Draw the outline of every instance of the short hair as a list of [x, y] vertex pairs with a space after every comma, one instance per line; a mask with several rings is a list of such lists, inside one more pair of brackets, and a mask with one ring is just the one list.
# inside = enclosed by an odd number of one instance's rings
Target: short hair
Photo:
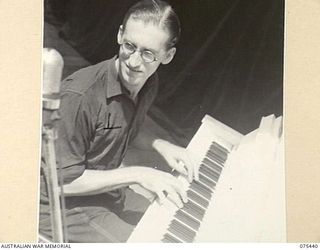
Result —
[[181, 31], [179, 18], [173, 9], [171, 5], [164, 1], [160, 0], [141, 0], [129, 9], [124, 17], [122, 25], [124, 29], [129, 18], [136, 20], [140, 20], [146, 23], [151, 23], [158, 26], [164, 30], [167, 30], [169, 33], [169, 38], [167, 44], [167, 49], [175, 46], [179, 40]]

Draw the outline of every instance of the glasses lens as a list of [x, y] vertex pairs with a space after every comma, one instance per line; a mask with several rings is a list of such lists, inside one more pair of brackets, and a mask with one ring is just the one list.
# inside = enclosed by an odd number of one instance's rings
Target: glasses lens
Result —
[[149, 63], [155, 61], [155, 57], [153, 53], [149, 51], [143, 51], [141, 57], [142, 55], [142, 57], [144, 61]]
[[[141, 56], [144, 61], [148, 63], [150, 63], [156, 60], [157, 60], [154, 54], [150, 51], [145, 50], [147, 51], [141, 51]], [[122, 44], [123, 49], [125, 53], [130, 55], [134, 53], [135, 53], [136, 49], [135, 45], [132, 44], [128, 42], [126, 42]]]
[[133, 45], [130, 43], [126, 43], [128, 42], [124, 43], [123, 44], [123, 48], [125, 52], [131, 54], [135, 52], [135, 48], [134, 45]]

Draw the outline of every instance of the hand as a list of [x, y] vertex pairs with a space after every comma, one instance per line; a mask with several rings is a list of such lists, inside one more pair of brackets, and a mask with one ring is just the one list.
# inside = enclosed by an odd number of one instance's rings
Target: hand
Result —
[[168, 173], [158, 170], [146, 167], [135, 167], [135, 170], [138, 184], [149, 190], [157, 195], [159, 203], [161, 204], [165, 201], [166, 197], [172, 201], [179, 208], [183, 207], [183, 202], [188, 202], [186, 191], [183, 186], [182, 182], [175, 177]]
[[199, 180], [199, 168], [193, 163], [189, 152], [184, 148], [173, 144], [167, 141], [162, 140], [158, 139], [157, 141], [156, 139], [154, 146], [158, 152], [162, 155], [169, 165], [172, 168], [182, 174], [188, 177], [188, 181], [192, 183], [192, 179]]

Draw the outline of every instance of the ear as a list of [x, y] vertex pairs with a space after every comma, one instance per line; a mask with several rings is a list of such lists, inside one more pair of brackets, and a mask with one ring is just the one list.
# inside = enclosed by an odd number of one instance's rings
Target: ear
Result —
[[165, 57], [162, 61], [161, 63], [164, 64], [169, 64], [172, 60], [176, 52], [176, 48], [174, 47], [173, 47], [169, 49], [170, 50], [166, 52], [166, 56]]
[[124, 30], [123, 25], [120, 25], [117, 36], [117, 41], [119, 45], [122, 44], [122, 38]]

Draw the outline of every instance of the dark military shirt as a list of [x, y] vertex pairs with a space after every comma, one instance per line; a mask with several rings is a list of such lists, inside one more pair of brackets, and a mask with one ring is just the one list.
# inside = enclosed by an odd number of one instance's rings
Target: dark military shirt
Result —
[[120, 82], [115, 65], [116, 56], [114, 58], [80, 70], [65, 79], [62, 84], [61, 91], [61, 101], [60, 110], [61, 120], [58, 127], [58, 132], [57, 149], [61, 166], [64, 170], [63, 172], [64, 182], [68, 183], [81, 175], [85, 169], [93, 169], [106, 170], [115, 168], [119, 166], [124, 156], [128, 144], [137, 134], [139, 127], [143, 122], [146, 114], [156, 96], [158, 87], [158, 79], [156, 75], [151, 76], [140, 91], [138, 95], [138, 102], [135, 104], [129, 95], [128, 91]]
[[[66, 184], [81, 176], [86, 169], [107, 170], [117, 168], [121, 163], [129, 143], [137, 134], [139, 128], [142, 124], [146, 114], [156, 96], [158, 88], [158, 78], [156, 74], [150, 77], [138, 94], [138, 102], [134, 103], [130, 97], [128, 91], [120, 82], [115, 65], [116, 56], [114, 58], [80, 70], [66, 78], [62, 83], [61, 89], [60, 120], [57, 127], [58, 137], [56, 141], [56, 149], [58, 164], [58, 181]], [[50, 231], [50, 212], [46, 182], [44, 175], [45, 160], [42, 154], [41, 164], [39, 229], [43, 232]], [[89, 197], [65, 197], [67, 225], [86, 225], [88, 218], [76, 207]], [[107, 198], [102, 201], [106, 207], [123, 198], [123, 189], [109, 191]], [[62, 175], [59, 169], [62, 168]]]

